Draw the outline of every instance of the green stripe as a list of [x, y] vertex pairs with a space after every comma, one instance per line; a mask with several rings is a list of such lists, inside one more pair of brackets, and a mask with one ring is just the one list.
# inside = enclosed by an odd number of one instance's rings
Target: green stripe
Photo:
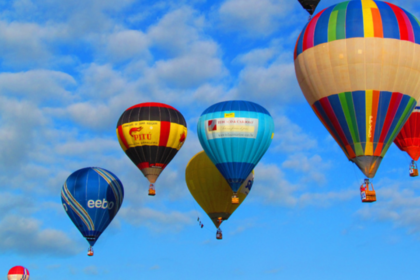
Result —
[[388, 141], [384, 147], [382, 151], [381, 155], [383, 158], [385, 154], [389, 148], [395, 138], [402, 128], [405, 123], [408, 119], [416, 105], [417, 101], [413, 98], [410, 98], [410, 99], [402, 115], [402, 116], [393, 131]]
[[328, 42], [330, 42], [336, 40], [336, 31], [337, 21], [338, 11], [334, 10], [333, 10], [330, 16], [328, 27]]
[[336, 40], [345, 39], [346, 39], [346, 14], [347, 8], [349, 1], [335, 5], [337, 6], [334, 8], [334, 12], [336, 9], [338, 12], [337, 18], [336, 33]]
[[360, 143], [360, 138], [359, 136], [357, 123], [355, 113], [354, 105], [352, 96], [352, 92], [345, 92], [339, 94], [340, 103], [341, 103], [346, 119], [347, 124], [352, 137], [354, 147], [354, 151], [356, 155], [357, 156], [364, 155], [363, 149], [361, 144]]

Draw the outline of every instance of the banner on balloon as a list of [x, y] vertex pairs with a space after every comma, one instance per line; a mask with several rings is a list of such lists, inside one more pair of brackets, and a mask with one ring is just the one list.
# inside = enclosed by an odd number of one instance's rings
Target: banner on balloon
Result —
[[257, 137], [258, 127], [258, 119], [252, 118], [215, 118], [217, 119], [208, 120], [206, 133], [207, 139], [226, 138], [236, 137], [241, 138], [251, 138], [255, 139]]

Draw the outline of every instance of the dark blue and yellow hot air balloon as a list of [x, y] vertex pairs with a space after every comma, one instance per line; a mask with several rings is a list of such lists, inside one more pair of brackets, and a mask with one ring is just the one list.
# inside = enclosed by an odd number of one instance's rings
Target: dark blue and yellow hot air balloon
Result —
[[227, 101], [212, 105], [203, 112], [198, 122], [198, 136], [201, 144], [205, 152], [221, 173], [229, 184], [233, 192], [232, 203], [239, 203], [236, 193], [242, 184], [260, 160], [269, 147], [271, 143], [274, 133], [274, 122], [269, 112], [261, 106], [255, 103], [247, 101]]
[[413, 15], [395, 5], [386, 2], [367, 0], [354, 0], [340, 3], [325, 9], [316, 15], [305, 27], [298, 38], [294, 54], [296, 75], [300, 86], [308, 102], [318, 117], [342, 149], [349, 160], [355, 163], [368, 178], [373, 178], [386, 152], [406, 121], [420, 97], [420, 24]]
[[124, 191], [122, 183], [114, 174], [107, 170], [95, 167], [87, 167], [79, 170], [70, 175], [65, 182], [62, 189], [61, 196], [64, 209], [70, 218], [89, 243], [90, 247], [88, 253], [89, 257], [93, 255], [92, 247], [103, 232], [111, 222], [119, 210], [122, 204], [124, 195]]

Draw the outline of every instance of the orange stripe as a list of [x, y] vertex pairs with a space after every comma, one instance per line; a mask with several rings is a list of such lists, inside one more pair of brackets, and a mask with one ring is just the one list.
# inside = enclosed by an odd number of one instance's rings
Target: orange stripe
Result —
[[380, 9], [374, 8], [371, 9], [372, 13], [372, 17], [374, 29], [374, 37], [384, 38], [383, 37], [383, 27], [381, 17], [379, 10]]

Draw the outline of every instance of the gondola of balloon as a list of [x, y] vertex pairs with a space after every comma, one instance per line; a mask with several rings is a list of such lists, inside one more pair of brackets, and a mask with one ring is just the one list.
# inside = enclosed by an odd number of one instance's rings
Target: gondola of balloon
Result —
[[297, 39], [294, 55], [296, 77], [306, 99], [317, 116], [341, 148], [348, 159], [357, 165], [367, 178], [360, 188], [362, 202], [376, 202], [376, 195], [368, 178], [374, 177], [382, 160], [390, 146], [406, 122], [420, 97], [420, 56], [420, 28], [419, 23], [412, 14], [393, 4], [385, 2], [368, 0], [354, 0], [336, 4], [321, 11], [308, 22]]

